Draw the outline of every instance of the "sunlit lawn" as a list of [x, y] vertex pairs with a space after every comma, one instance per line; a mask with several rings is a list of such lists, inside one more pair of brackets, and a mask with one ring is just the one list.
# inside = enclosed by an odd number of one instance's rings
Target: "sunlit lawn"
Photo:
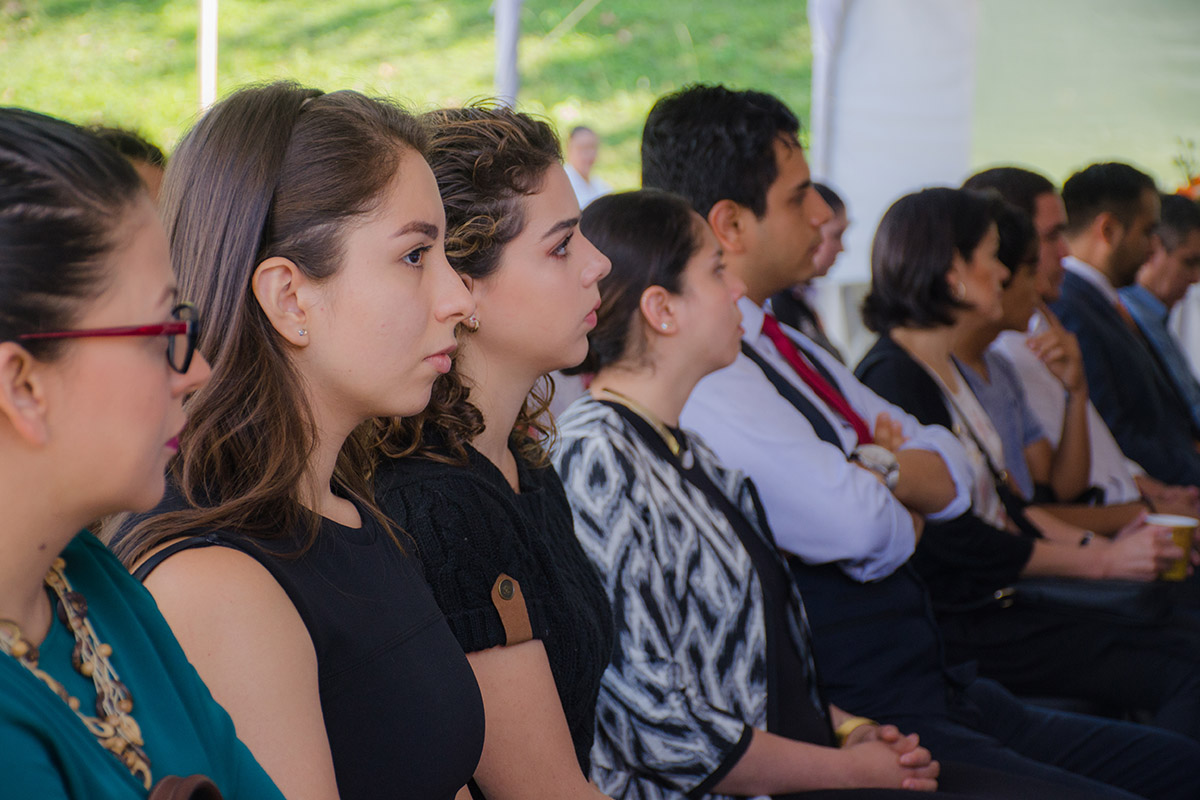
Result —
[[[713, 81], [773, 90], [806, 116], [809, 102], [810, 51], [804, 2], [776, 0], [663, 0], [602, 0], [571, 28], [558, 27], [577, 4], [550, 0], [528, 0], [523, 8], [520, 62], [523, 81], [520, 103], [524, 108], [548, 114], [564, 131], [581, 122], [597, 129], [607, 146], [596, 169], [620, 188], [637, 184], [637, 142], [646, 113], [657, 95], [693, 81]], [[493, 22], [487, 0], [341, 0], [322, 4], [285, 0], [221, 0], [219, 82], [221, 94], [247, 82], [289, 78], [324, 89], [353, 88], [396, 96], [419, 109], [455, 104], [492, 94]], [[197, 112], [198, 82], [196, 70], [198, 7], [196, 0], [99, 0], [0, 0], [0, 103], [27, 106], [83, 122], [100, 121], [134, 127], [169, 147], [177, 141]]]

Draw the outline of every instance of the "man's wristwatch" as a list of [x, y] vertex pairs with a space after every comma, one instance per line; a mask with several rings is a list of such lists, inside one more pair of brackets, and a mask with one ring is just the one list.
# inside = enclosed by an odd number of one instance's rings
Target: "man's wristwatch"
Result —
[[894, 490], [899, 480], [900, 472], [898, 460], [892, 452], [881, 446], [873, 444], [861, 444], [850, 454], [850, 460], [882, 477], [887, 488]]

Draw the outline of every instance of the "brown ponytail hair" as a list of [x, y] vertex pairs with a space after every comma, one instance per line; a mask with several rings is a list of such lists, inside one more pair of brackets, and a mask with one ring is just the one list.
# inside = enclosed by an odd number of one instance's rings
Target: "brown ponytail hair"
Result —
[[[426, 138], [418, 120], [393, 104], [346, 90], [327, 94], [287, 82], [242, 89], [213, 107], [185, 137], [168, 165], [163, 190], [163, 214], [182, 295], [197, 303], [205, 317], [198, 348], [212, 366], [211, 380], [188, 403], [189, 418], [170, 472], [189, 508], [144, 519], [113, 546], [127, 566], [164, 541], [198, 530], [229, 529], [268, 540], [309, 527], [306, 549], [313, 541], [321, 520], [299, 502], [300, 483], [316, 444], [317, 430], [302, 382], [280, 337], [250, 291], [252, 276], [262, 260], [277, 256], [292, 260], [310, 279], [321, 281], [338, 272], [347, 225], [377, 207], [383, 192], [394, 178], [405, 148], [425, 153]], [[373, 500], [367, 427], [352, 434], [339, 453], [333, 485], [384, 521]]]
[[[428, 160], [436, 178], [447, 218], [446, 255], [456, 271], [477, 280], [497, 270], [505, 247], [521, 233], [526, 223], [522, 198], [538, 193], [547, 170], [563, 160], [557, 135], [547, 122], [502, 106], [479, 104], [470, 107], [438, 110], [422, 116], [430, 135]], [[450, 372], [435, 380], [429, 406], [416, 417], [382, 420], [377, 446], [385, 456], [396, 458], [414, 454], [433, 459], [466, 464], [466, 445], [485, 429], [479, 409], [469, 401], [470, 390], [453, 365]], [[528, 463], [541, 466], [548, 461], [543, 445], [552, 435], [553, 427], [546, 412], [553, 396], [553, 381], [545, 375], [527, 396], [510, 436], [511, 444]], [[431, 428], [439, 432], [449, 454], [431, 449], [422, 433]], [[460, 329], [460, 335], [469, 340], [470, 333]]]

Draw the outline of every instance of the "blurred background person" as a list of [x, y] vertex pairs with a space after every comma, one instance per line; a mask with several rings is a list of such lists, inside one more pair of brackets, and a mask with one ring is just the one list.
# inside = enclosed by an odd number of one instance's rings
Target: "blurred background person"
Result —
[[790, 326], [803, 333], [840, 361], [846, 363], [842, 353], [829, 338], [815, 306], [814, 281], [827, 275], [844, 249], [843, 237], [849, 225], [846, 207], [843, 199], [832, 189], [823, 183], [813, 182], [812, 187], [825, 201], [833, 213], [833, 217], [820, 228], [821, 242], [813, 256], [814, 272], [811, 279], [771, 296], [770, 307], [779, 322]]
[[564, 167], [581, 209], [585, 207], [596, 198], [612, 191], [612, 187], [601, 179], [592, 175], [593, 168], [597, 159], [600, 143], [599, 137], [592, 128], [584, 126], [576, 126], [570, 132], [567, 142]]
[[1118, 290], [1120, 298], [1181, 399], [1186, 405], [1196, 428], [1200, 431], [1200, 387], [1181, 345], [1169, 328], [1168, 319], [1171, 311], [1185, 296], [1190, 286], [1200, 280], [1200, 205], [1185, 196], [1162, 194], [1161, 198], [1161, 216], [1151, 256], [1139, 270], [1133, 285]]

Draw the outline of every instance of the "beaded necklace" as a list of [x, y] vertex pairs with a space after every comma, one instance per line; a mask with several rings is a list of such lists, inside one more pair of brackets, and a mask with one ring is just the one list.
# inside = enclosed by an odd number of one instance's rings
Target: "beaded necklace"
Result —
[[80, 701], [69, 694], [62, 684], [38, 666], [38, 647], [23, 638], [19, 626], [11, 620], [0, 619], [0, 650], [15, 658], [65, 702], [104, 748], [114, 754], [148, 790], [152, 785], [150, 761], [143, 748], [144, 742], [140, 728], [132, 716], [133, 701], [130, 691], [120, 680], [109, 659], [112, 654], [111, 646], [100, 642], [91, 623], [87, 618], [87, 602], [81, 594], [73, 590], [64, 573], [65, 561], [57, 557], [43, 581], [58, 597], [56, 613], [60, 621], [72, 631], [75, 641], [71, 663], [81, 675], [92, 678], [97, 693], [96, 716], [85, 715], [80, 709]]

